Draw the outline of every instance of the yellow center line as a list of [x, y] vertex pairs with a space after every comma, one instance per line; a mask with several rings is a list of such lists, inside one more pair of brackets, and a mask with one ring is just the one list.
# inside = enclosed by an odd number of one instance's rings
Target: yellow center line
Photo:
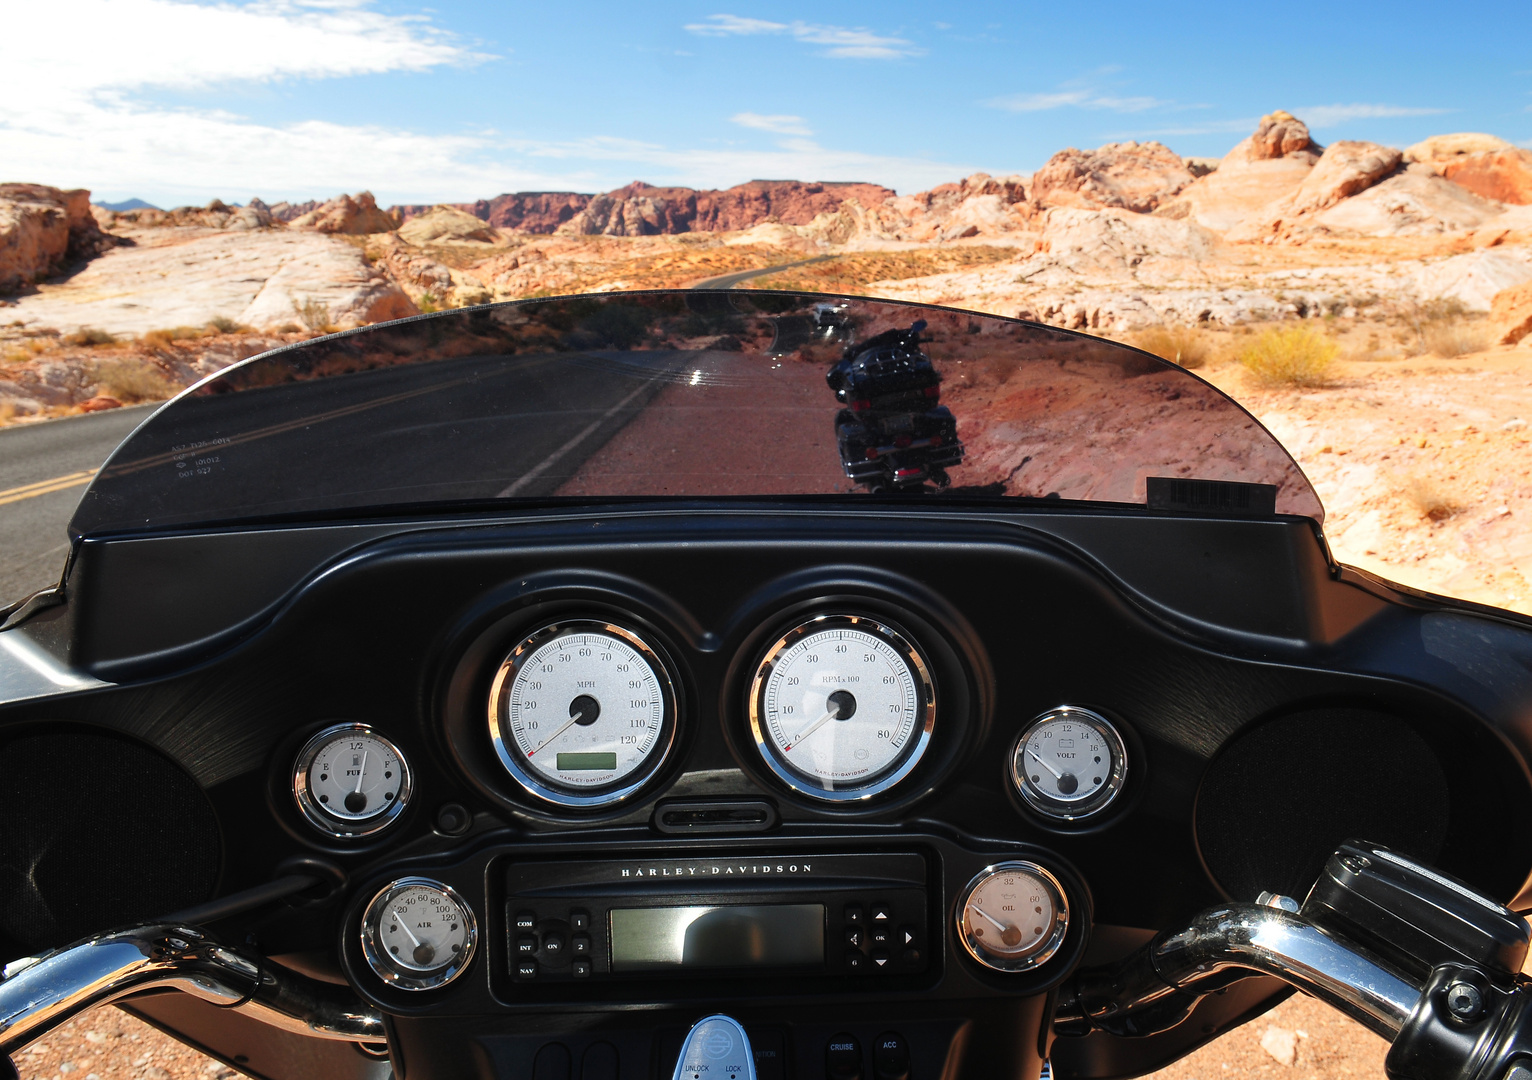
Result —
[[0, 491], [0, 505], [3, 505], [85, 484], [95, 476], [97, 470], [87, 470]]

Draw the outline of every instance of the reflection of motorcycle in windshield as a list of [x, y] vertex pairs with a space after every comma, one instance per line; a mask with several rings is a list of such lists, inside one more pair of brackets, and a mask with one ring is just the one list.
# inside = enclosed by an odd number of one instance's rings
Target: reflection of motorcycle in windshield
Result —
[[941, 377], [920, 347], [920, 334], [928, 324], [919, 319], [908, 330], [892, 329], [879, 334], [862, 344], [848, 346], [842, 359], [827, 373], [827, 381], [845, 407], [838, 412], [835, 423], [838, 448], [846, 476], [873, 492], [918, 489], [929, 483], [939, 490], [950, 484], [946, 469], [962, 462], [965, 448], [958, 439], [955, 418], [947, 407], [938, 405]]

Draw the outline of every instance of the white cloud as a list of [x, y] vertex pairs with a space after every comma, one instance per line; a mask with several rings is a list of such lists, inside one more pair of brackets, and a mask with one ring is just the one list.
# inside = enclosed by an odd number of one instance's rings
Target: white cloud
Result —
[[748, 112], [742, 112], [731, 117], [731, 122], [749, 128], [786, 135], [807, 136], [813, 134], [803, 118], [793, 115], [765, 115]]
[[1312, 129], [1330, 128], [1358, 119], [1417, 117], [1445, 114], [1454, 110], [1443, 108], [1427, 108], [1409, 107], [1380, 104], [1338, 104], [1336, 105], [1316, 106], [1295, 110], [1294, 115], [1301, 119]]
[[806, 44], [828, 46], [822, 55], [836, 58], [867, 59], [894, 59], [922, 55], [926, 52], [907, 39], [879, 34], [864, 28], [851, 28], [794, 21], [789, 24], [727, 14], [711, 15], [704, 22], [685, 25], [684, 29], [696, 35], [710, 37], [775, 35], [787, 35]]
[[1080, 89], [1047, 93], [1019, 94], [991, 99], [984, 103], [991, 107], [1018, 113], [1045, 111], [1068, 107], [1096, 110], [1108, 110], [1121, 113], [1132, 113], [1168, 106], [1171, 102], [1145, 96], [1120, 97], [1091, 90]]

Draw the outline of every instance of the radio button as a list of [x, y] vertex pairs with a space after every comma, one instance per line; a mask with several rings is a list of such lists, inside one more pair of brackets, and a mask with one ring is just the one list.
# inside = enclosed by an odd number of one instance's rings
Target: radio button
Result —
[[577, 957], [590, 955], [592, 943], [589, 935], [576, 933], [570, 938], [570, 954]]
[[517, 965], [517, 977], [521, 979], [532, 979], [536, 977], [538, 973], [538, 965], [536, 961], [528, 959], [519, 961]]
[[867, 962], [865, 954], [859, 951], [853, 950], [847, 952], [845, 956], [845, 965], [847, 970], [851, 972], [860, 972], [865, 969]]
[[581, 910], [576, 910], [570, 912], [569, 921], [572, 930], [578, 932], [584, 932], [589, 930], [590, 926], [590, 916], [588, 912]]
[[588, 978], [592, 971], [591, 962], [587, 959], [576, 959], [572, 965], [572, 973], [575, 978]]
[[863, 924], [864, 918], [863, 908], [859, 905], [851, 904], [845, 906], [844, 913], [844, 921], [847, 926], [858, 926]]
[[850, 926], [845, 931], [845, 941], [848, 946], [855, 949], [862, 949], [865, 944], [865, 933], [860, 927]]
[[520, 956], [530, 956], [536, 953], [537, 947], [537, 943], [536, 938], [528, 935], [524, 935], [517, 938], [516, 943], [516, 953]]

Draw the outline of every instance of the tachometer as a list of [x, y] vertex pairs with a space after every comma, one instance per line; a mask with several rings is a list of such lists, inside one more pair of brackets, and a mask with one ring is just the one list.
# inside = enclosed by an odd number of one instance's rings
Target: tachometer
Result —
[[634, 793], [663, 764], [674, 738], [676, 706], [673, 680], [657, 649], [634, 632], [607, 622], [572, 621], [547, 625], [526, 638], [503, 662], [493, 681], [489, 705], [490, 734], [501, 763], [529, 794], [561, 806], [592, 807], [617, 803]]
[[801, 793], [831, 802], [868, 798], [890, 788], [913, 770], [928, 746], [936, 716], [936, 691], [926, 662], [919, 650], [898, 631], [876, 620], [856, 615], [823, 615], [798, 625], [772, 644], [758, 666], [751, 687], [749, 713], [753, 736], [765, 763], [784, 782]]

